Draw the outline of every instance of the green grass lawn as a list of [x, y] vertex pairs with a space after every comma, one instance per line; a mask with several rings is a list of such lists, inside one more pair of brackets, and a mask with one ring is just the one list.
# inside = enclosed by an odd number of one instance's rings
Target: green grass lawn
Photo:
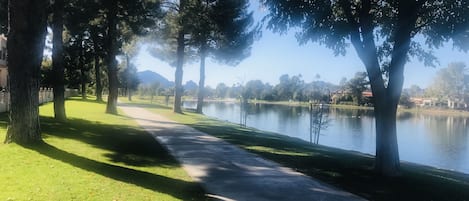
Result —
[[145, 107], [152, 111], [163, 115], [181, 123], [191, 126], [201, 131], [221, 138], [259, 155], [282, 164], [295, 170], [319, 179], [332, 185], [351, 192], [371, 200], [469, 200], [469, 175], [455, 172], [447, 171], [425, 166], [407, 163], [402, 163], [401, 176], [394, 178], [384, 178], [374, 173], [373, 168], [374, 158], [369, 155], [318, 145], [313, 145], [298, 139], [249, 128], [242, 128], [235, 124], [208, 118], [202, 115], [187, 112], [183, 115], [172, 113], [170, 109], [161, 105], [147, 104], [137, 101], [140, 106]]
[[[106, 104], [89, 101], [70, 100], [65, 103], [69, 121], [65, 123], [58, 123], [52, 118], [53, 114], [52, 103], [40, 107], [42, 133], [45, 143], [41, 145], [23, 147], [16, 144], [0, 144], [0, 200], [137, 200], [206, 200], [203, 189], [189, 177], [175, 160], [148, 134], [137, 126], [134, 121], [124, 116], [104, 114]], [[7, 119], [7, 114], [0, 114], [0, 139], [5, 139]]]

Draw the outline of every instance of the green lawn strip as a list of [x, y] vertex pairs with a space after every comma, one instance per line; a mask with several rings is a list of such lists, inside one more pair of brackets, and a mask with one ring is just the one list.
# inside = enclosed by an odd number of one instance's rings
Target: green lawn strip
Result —
[[383, 178], [373, 172], [373, 156], [319, 145], [313, 145], [298, 139], [250, 128], [242, 128], [238, 125], [213, 119], [186, 111], [184, 115], [172, 113], [170, 109], [164, 106], [145, 103], [137, 100], [138, 105], [176, 121], [187, 125], [206, 133], [222, 138], [247, 150], [301, 172], [340, 188], [372, 200], [469, 200], [469, 175], [410, 163], [402, 163], [401, 175], [395, 178]]
[[[45, 144], [25, 147], [14, 144], [0, 144], [0, 181], [2, 188], [0, 192], [0, 200], [168, 200], [206, 200], [203, 189], [189, 177], [175, 160], [168, 154], [166, 150], [132, 120], [124, 116], [104, 114], [106, 104], [89, 101], [82, 101], [73, 99], [66, 102], [66, 110], [69, 120], [65, 123], [56, 122], [53, 118], [53, 104], [46, 104], [40, 107], [42, 132]], [[0, 138], [4, 139], [6, 131], [7, 114], [3, 112], [0, 116]]]

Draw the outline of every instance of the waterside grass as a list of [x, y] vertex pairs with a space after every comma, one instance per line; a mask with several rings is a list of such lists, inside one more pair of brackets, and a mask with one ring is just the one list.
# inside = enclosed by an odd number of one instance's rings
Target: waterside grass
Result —
[[[446, 116], [457, 117], [469, 117], [469, 110], [443, 108], [433, 107], [414, 107], [410, 108], [400, 107], [398, 109], [398, 113], [408, 113], [416, 115]], [[249, 103], [256, 104], [279, 105], [287, 106], [300, 107], [310, 107], [310, 102], [288, 101], [276, 101], [254, 100], [248, 100]], [[361, 106], [346, 104], [326, 104], [331, 108], [337, 109], [352, 110], [374, 110], [373, 106]], [[239, 104], [239, 99], [210, 99], [205, 102], [238, 102]], [[153, 103], [159, 104], [163, 104], [162, 97], [157, 97]], [[194, 99], [186, 96], [184, 100], [193, 101], [197, 101]], [[168, 106], [172, 106], [172, 100], [171, 98], [167, 105], [165, 102], [164, 105]], [[138, 100], [143, 100], [148, 99], [148, 97], [142, 97]]]
[[[46, 104], [40, 107], [41, 125], [44, 140], [43, 144], [31, 146], [22, 146], [15, 144], [0, 144], [0, 183], [2, 187], [0, 194], [0, 200], [168, 200], [206, 200], [205, 194], [202, 188], [189, 177], [175, 160], [148, 134], [137, 126], [133, 120], [124, 116], [104, 114], [106, 104], [90, 101], [68, 100], [66, 104], [68, 121], [64, 123], [55, 121], [52, 117], [52, 104]], [[3, 112], [0, 116], [0, 138], [4, 139], [8, 119], [7, 114]]]
[[176, 114], [171, 112], [170, 108], [164, 106], [139, 102], [140, 106], [206, 133], [216, 136], [256, 154], [328, 183], [339, 188], [346, 190], [371, 200], [469, 200], [469, 175], [410, 163], [402, 163], [400, 176], [392, 178], [382, 177], [374, 172], [373, 167], [374, 158], [370, 155], [318, 145], [313, 145], [298, 139], [258, 130], [251, 128], [243, 128], [235, 124], [210, 118], [187, 111], [183, 114]]

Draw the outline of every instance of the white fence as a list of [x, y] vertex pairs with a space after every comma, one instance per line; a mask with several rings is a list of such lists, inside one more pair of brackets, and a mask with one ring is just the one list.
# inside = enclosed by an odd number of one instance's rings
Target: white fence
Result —
[[[53, 93], [52, 88], [40, 88], [39, 95], [39, 104], [43, 104], [44, 103], [53, 101]], [[7, 92], [0, 92], [0, 112], [4, 112], [9, 111], [10, 103], [10, 94]], [[65, 92], [65, 98], [78, 95], [78, 90], [76, 89], [66, 89]]]

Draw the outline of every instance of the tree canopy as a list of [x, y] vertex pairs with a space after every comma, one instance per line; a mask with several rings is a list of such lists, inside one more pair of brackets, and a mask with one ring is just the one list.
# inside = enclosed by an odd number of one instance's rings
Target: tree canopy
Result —
[[467, 72], [466, 65], [461, 62], [453, 62], [455, 63], [450, 63], [447, 67], [439, 70], [431, 85], [429, 87], [429, 95], [443, 99], [443, 98], [448, 99], [453, 99], [464, 100], [467, 93], [469, 89], [469, 76]]
[[368, 89], [369, 82], [368, 82], [366, 73], [364, 72], [357, 72], [354, 77], [350, 79], [346, 85], [346, 89], [349, 90], [352, 96], [353, 102], [357, 104], [357, 105], [361, 105], [363, 102], [362, 92], [363, 92], [367, 89]]

